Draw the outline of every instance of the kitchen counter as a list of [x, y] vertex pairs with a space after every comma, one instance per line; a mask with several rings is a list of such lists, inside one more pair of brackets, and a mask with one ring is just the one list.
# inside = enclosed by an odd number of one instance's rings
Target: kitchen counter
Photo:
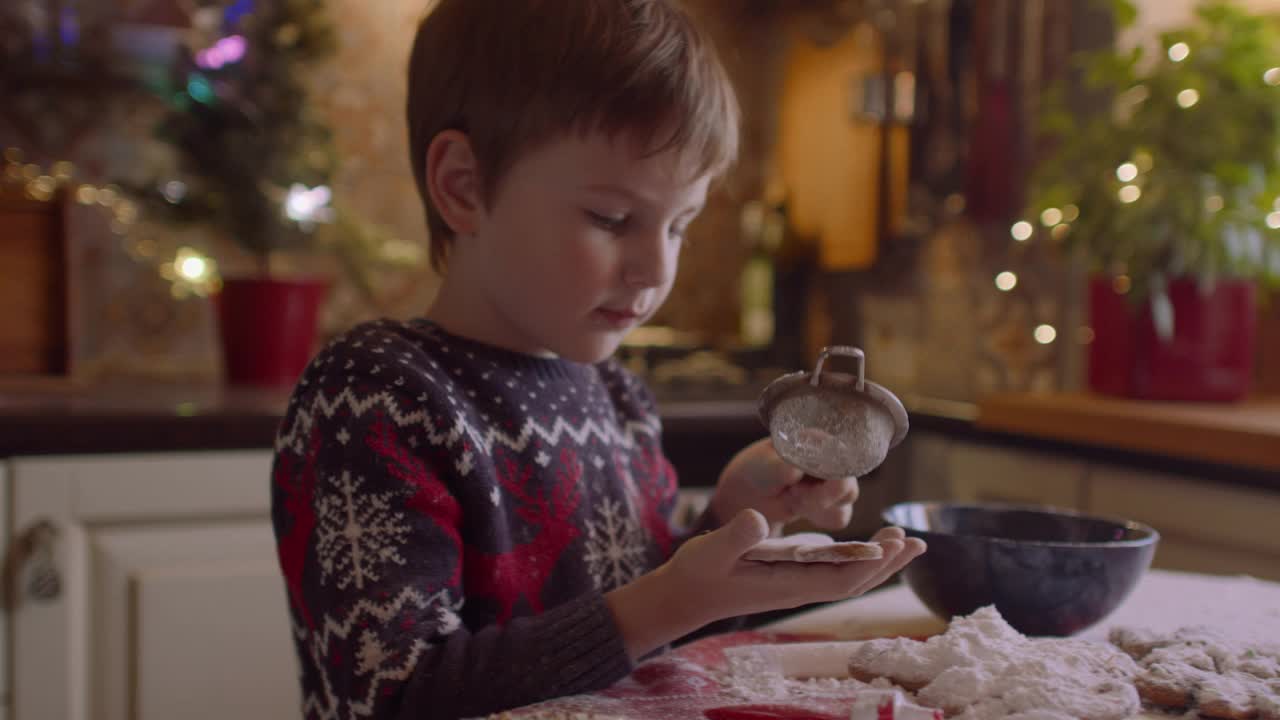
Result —
[[[1189, 624], [1201, 624], [1214, 627], [1227, 635], [1244, 639], [1280, 636], [1280, 584], [1247, 576], [1212, 575], [1152, 569], [1147, 571], [1130, 596], [1108, 617], [1078, 637], [1105, 640], [1109, 628], [1119, 626], [1146, 627], [1158, 632], [1170, 632]], [[879, 589], [864, 596], [799, 613], [764, 627], [777, 632], [829, 635], [842, 639], [855, 639], [896, 635], [926, 636], [945, 631], [946, 623], [931, 613], [904, 582]]]
[[1280, 397], [1258, 398], [1235, 404], [1156, 403], [1082, 393], [1047, 393], [1043, 394], [1006, 394], [989, 396], [980, 403], [975, 425], [978, 429], [1156, 455], [1188, 461], [1230, 464], [1280, 474]]
[[[996, 395], [977, 405], [906, 395], [902, 397], [911, 417], [912, 437], [931, 435], [984, 444], [1042, 450], [1144, 468], [1192, 474], [1211, 481], [1280, 489], [1280, 400], [1217, 406], [1159, 405], [1078, 395]], [[288, 400], [288, 390], [260, 390], [207, 386], [131, 385], [119, 384], [89, 387], [62, 385], [22, 389], [0, 388], [0, 456], [161, 452], [269, 448]], [[687, 485], [710, 485], [731, 454], [766, 433], [756, 414], [757, 387], [659, 387], [654, 387], [665, 429], [664, 445]]]
[[[1223, 636], [1244, 643], [1280, 636], [1280, 584], [1243, 576], [1224, 576], [1154, 570], [1148, 570], [1132, 593], [1110, 616], [1075, 637], [1105, 642], [1111, 627], [1145, 628], [1158, 633], [1174, 632], [1189, 625], [1211, 627]], [[848, 600], [798, 614], [763, 628], [770, 631], [835, 637], [836, 641], [822, 649], [833, 677], [841, 677], [849, 651], [837, 641], [897, 636], [922, 637], [945, 632], [947, 623], [932, 614], [905, 584], [897, 584]], [[1130, 720], [1160, 720], [1176, 716], [1145, 709]], [[805, 656], [804, 665], [810, 669], [821, 661]], [[787, 662], [778, 662], [783, 675], [787, 674]], [[781, 658], [797, 657], [792, 653]]]
[[[946, 630], [946, 624], [931, 614], [906, 586], [899, 584], [798, 614], [751, 632], [734, 632], [704, 637], [648, 659], [637, 672], [609, 688], [595, 692], [563, 697], [503, 713], [519, 720], [578, 717], [702, 719], [707, 718], [846, 718], [865, 685], [850, 678], [849, 661], [857, 642], [875, 638], [931, 636]], [[1111, 615], [1073, 639], [1103, 643], [1111, 627], [1122, 626], [1170, 633], [1188, 625], [1209, 626], [1233, 643], [1252, 644], [1280, 633], [1280, 585], [1241, 576], [1220, 576], [1150, 570], [1124, 602]], [[1140, 709], [1127, 720], [1166, 720], [1186, 714], [1173, 715], [1153, 709]], [[1073, 667], [1065, 663], [1053, 671], [1071, 674]]]
[[[0, 390], [0, 456], [269, 448], [288, 402], [289, 390], [236, 389], [219, 386], [188, 386], [116, 384], [90, 387], [58, 385], [19, 390]], [[704, 439], [722, 437], [738, 441], [746, 437], [764, 437], [765, 429], [756, 414], [756, 388], [690, 389], [692, 388], [655, 388], [666, 435], [683, 437], [697, 434]], [[973, 416], [972, 405], [940, 403], [933, 407], [917, 406], [912, 415], [914, 427], [968, 428]]]
[[0, 456], [246, 449], [271, 447], [277, 426], [287, 404], [289, 391], [242, 390], [213, 386], [183, 386], [114, 384], [94, 387], [56, 385], [34, 389], [0, 391]]

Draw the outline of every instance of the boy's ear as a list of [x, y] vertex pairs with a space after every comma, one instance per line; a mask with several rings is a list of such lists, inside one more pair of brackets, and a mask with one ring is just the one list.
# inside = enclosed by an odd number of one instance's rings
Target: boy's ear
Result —
[[445, 130], [435, 136], [429, 146], [425, 160], [427, 188], [431, 198], [442, 220], [459, 236], [471, 234], [477, 229], [480, 213], [484, 210], [479, 169], [469, 139], [466, 134], [456, 130]]

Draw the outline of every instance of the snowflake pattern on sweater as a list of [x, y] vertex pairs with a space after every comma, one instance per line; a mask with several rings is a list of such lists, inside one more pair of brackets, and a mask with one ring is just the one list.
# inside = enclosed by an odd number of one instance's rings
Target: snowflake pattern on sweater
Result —
[[299, 655], [306, 719], [477, 716], [551, 697], [605, 687], [631, 669], [603, 594], [664, 562], [677, 542], [669, 523], [676, 492], [674, 473], [660, 450], [660, 427], [650, 394], [613, 360], [591, 366], [518, 354], [451, 335], [425, 320], [363, 324], [331, 343], [313, 360], [299, 382], [277, 436], [273, 480], [273, 518]]

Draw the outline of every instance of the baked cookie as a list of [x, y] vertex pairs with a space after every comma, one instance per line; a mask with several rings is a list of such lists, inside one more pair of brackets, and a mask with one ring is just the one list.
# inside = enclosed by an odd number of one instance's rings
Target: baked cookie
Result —
[[746, 553], [744, 559], [765, 562], [836, 563], [881, 559], [883, 555], [883, 547], [876, 543], [864, 542], [838, 542], [826, 534], [809, 532], [803, 532], [783, 537], [764, 540]]
[[1204, 717], [1226, 720], [1280, 720], [1280, 646], [1243, 642], [1206, 627], [1186, 627], [1172, 632], [1162, 633], [1130, 628], [1115, 628], [1109, 635], [1110, 641], [1135, 659], [1141, 670], [1134, 683], [1145, 703], [1164, 709], [1193, 711]]

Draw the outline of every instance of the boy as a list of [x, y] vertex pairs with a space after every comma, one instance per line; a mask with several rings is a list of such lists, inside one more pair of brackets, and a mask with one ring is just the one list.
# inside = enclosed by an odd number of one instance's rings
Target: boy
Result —
[[440, 0], [419, 29], [410, 63], [408, 113], [413, 169], [427, 209], [433, 261], [445, 276], [438, 297], [423, 320], [366, 324], [334, 342], [314, 360], [298, 384], [278, 437], [273, 489], [274, 521], [301, 662], [305, 717], [444, 718], [479, 715], [610, 685], [628, 673], [637, 659], [719, 619], [853, 596], [883, 581], [924, 548], [894, 528], [879, 533], [885, 559], [839, 566], [772, 567], [742, 560], [740, 555], [796, 516], [833, 529], [848, 524], [858, 481], [810, 483], [780, 460], [766, 441], [748, 447], [727, 466], [692, 540], [672, 534], [675, 476], [661, 452], [659, 424], [651, 395], [609, 358], [627, 331], [653, 314], [672, 286], [684, 230], [702, 208], [709, 183], [736, 155], [738, 109], [730, 85], [708, 42], [672, 0]]

